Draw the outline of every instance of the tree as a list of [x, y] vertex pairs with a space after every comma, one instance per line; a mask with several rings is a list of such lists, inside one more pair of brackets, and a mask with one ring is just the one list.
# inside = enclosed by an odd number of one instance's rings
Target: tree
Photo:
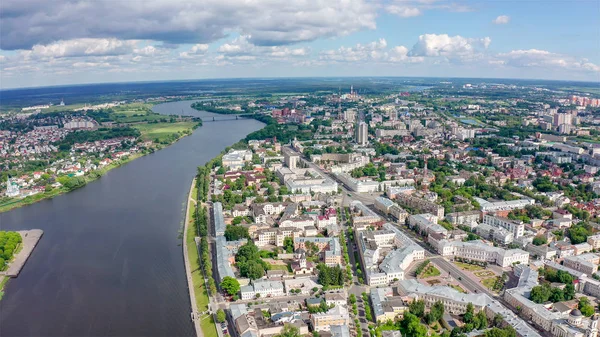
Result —
[[331, 286], [329, 285], [338, 286], [343, 286], [345, 281], [345, 274], [340, 266], [336, 266], [330, 267], [322, 263], [317, 266], [318, 272], [319, 270], [318, 277], [318, 281], [321, 285], [326, 286]]
[[493, 323], [495, 327], [499, 327], [501, 326], [503, 321], [504, 321], [504, 317], [502, 316], [503, 315], [498, 313], [494, 315]]
[[227, 241], [235, 241], [240, 240], [246, 238], [250, 238], [249, 233], [247, 228], [240, 226], [227, 225], [226, 228], [224, 235]]
[[564, 300], [572, 300], [575, 296], [575, 289], [573, 283], [567, 283], [564, 289]]
[[476, 328], [479, 330], [482, 330], [488, 327], [488, 324], [487, 317], [485, 314], [484, 310], [480, 310], [477, 314], [476, 317], [479, 324], [478, 325]]
[[286, 252], [287, 253], [289, 254], [294, 252], [294, 242], [292, 237], [287, 237], [284, 239], [283, 246]]
[[429, 313], [426, 316], [426, 321], [430, 324], [437, 321], [441, 319], [444, 313], [444, 306], [442, 302], [441, 301], [437, 301], [431, 308]]
[[216, 313], [216, 316], [217, 322], [221, 323], [225, 322], [226, 318], [226, 315], [223, 309], [218, 309]]
[[536, 236], [533, 240], [533, 242], [532, 243], [537, 246], [539, 246], [547, 243], [547, 238], [544, 236]]
[[545, 285], [539, 285], [541, 286], [537, 286], [533, 287], [530, 293], [530, 300], [531, 300], [536, 303], [542, 303], [547, 302], [551, 295], [551, 290], [549, 286]]
[[285, 324], [281, 333], [277, 335], [274, 336], [276, 337], [299, 337], [301, 336], [298, 328], [290, 324]]
[[427, 328], [420, 323], [420, 319], [416, 316], [409, 312], [404, 314], [404, 316], [400, 323], [400, 330], [403, 337], [427, 337]]
[[469, 302], [467, 306], [466, 311], [463, 317], [463, 321], [466, 323], [470, 323], [473, 321], [474, 315], [474, 308], [473, 304]]
[[240, 291], [240, 285], [237, 279], [234, 278], [230, 276], [227, 276], [223, 278], [223, 280], [220, 285], [223, 290], [228, 294], [232, 296], [236, 294]]
[[587, 237], [590, 235], [591, 231], [591, 227], [588, 225], [582, 222], [571, 227], [567, 230], [567, 235], [570, 239], [572, 244], [577, 244], [582, 243], [587, 241]]
[[409, 312], [414, 315], [420, 318], [422, 318], [425, 312], [425, 304], [423, 300], [418, 300], [411, 302], [409, 305]]
[[589, 299], [586, 297], [581, 297], [578, 306], [579, 309], [584, 316], [589, 317], [593, 315], [594, 313], [594, 308], [590, 303]]
[[559, 302], [564, 300], [564, 295], [563, 290], [562, 290], [559, 288], [552, 288], [551, 293], [549, 300], [553, 302], [554, 303]]

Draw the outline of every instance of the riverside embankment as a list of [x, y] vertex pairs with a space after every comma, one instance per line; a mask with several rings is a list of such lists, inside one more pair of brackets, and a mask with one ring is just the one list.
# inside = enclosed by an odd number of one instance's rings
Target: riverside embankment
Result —
[[[195, 332], [190, 316], [190, 300], [179, 232], [191, 182], [196, 173], [196, 168], [220, 153], [223, 149], [264, 126], [254, 119], [211, 123], [199, 128], [191, 135], [164, 149], [138, 159], [108, 172], [101, 178], [73, 192], [0, 214], [0, 224], [3, 230], [43, 229], [44, 234], [16, 280], [12, 280], [5, 288], [0, 311], [0, 336], [134, 336], [194, 336]], [[211, 118], [212, 114], [200, 112], [190, 108], [191, 102], [174, 102], [155, 106], [154, 111], [165, 114], [182, 114]]]

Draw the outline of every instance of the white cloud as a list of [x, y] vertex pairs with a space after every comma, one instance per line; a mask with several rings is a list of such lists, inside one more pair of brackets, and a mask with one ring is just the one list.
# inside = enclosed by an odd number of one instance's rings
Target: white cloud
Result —
[[527, 50], [514, 50], [507, 53], [501, 53], [496, 56], [496, 62], [504, 65], [516, 67], [539, 67], [552, 69], [553, 68], [562, 68], [571, 70], [575, 70], [595, 72], [600, 72], [600, 66], [590, 62], [586, 59], [578, 59], [571, 56], [558, 54], [543, 50], [533, 49]]
[[506, 15], [500, 15], [492, 21], [495, 24], [508, 24], [510, 21], [510, 17]]
[[133, 52], [137, 42], [132, 40], [128, 41], [124, 41], [113, 38], [107, 39], [82, 38], [65, 41], [60, 41], [45, 45], [34, 45], [31, 50], [23, 51], [23, 56], [27, 58], [47, 58], [70, 57], [97, 56], [110, 55], [121, 55]]
[[191, 47], [189, 51], [185, 51], [178, 54], [182, 58], [191, 58], [195, 56], [198, 56], [205, 55], [209, 48], [209, 44], [196, 44]]
[[413, 17], [422, 15], [422, 13], [420, 9], [415, 7], [408, 7], [396, 5], [390, 5], [386, 7], [386, 11], [392, 14], [398, 15], [398, 16], [406, 18], [407, 17]]
[[446, 0], [392, 0], [391, 2], [383, 7], [386, 12], [405, 18], [423, 15], [426, 11], [437, 10], [451, 12], [470, 12], [474, 9], [465, 4]]
[[159, 41], [169, 44], [185, 44], [210, 43], [222, 38], [231, 32], [252, 36], [253, 44], [267, 46], [290, 44], [323, 38], [347, 35], [360, 30], [376, 28], [377, 6], [365, 0], [278, 0], [258, 1], [236, 0], [206, 0], [200, 1], [178, 0], [134, 0], [124, 1], [102, 0], [57, 0], [53, 1], [33, 0], [2, 0], [0, 4], [0, 11], [3, 15], [0, 24], [0, 48], [5, 50], [28, 49], [35, 45], [47, 45], [57, 41], [87, 38], [115, 38], [119, 40], [146, 40]]
[[424, 57], [413, 57], [408, 55], [408, 49], [404, 46], [396, 46], [390, 49], [385, 39], [380, 39], [371, 43], [363, 44], [358, 44], [353, 47], [340, 47], [339, 49], [322, 51], [319, 56], [319, 61], [315, 65], [325, 65], [329, 62], [344, 62], [348, 63], [357, 62], [384, 63], [416, 63], [423, 62]]
[[491, 42], [490, 37], [480, 38], [467, 38], [460, 36], [450, 36], [446, 34], [425, 34], [419, 36], [419, 40], [408, 53], [409, 56], [422, 57], [443, 57], [449, 60], [456, 61], [463, 61], [481, 57], [484, 50], [487, 49]]

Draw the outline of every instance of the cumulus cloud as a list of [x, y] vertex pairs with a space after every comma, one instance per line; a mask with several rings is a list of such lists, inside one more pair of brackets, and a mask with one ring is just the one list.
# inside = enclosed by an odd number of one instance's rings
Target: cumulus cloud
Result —
[[590, 62], [586, 59], [578, 59], [574, 57], [550, 52], [549, 51], [534, 49], [530, 49], [528, 50], [514, 50], [507, 53], [501, 53], [496, 56], [495, 63], [505, 65], [517, 67], [535, 67], [558, 68], [563, 68], [571, 70], [577, 70], [595, 72], [600, 72], [600, 66]]
[[75, 57], [92, 56], [119, 55], [127, 54], [133, 52], [137, 42], [135, 41], [123, 41], [113, 38], [108, 39], [83, 38], [64, 41], [59, 41], [46, 45], [34, 45], [31, 50], [23, 52], [24, 57], [41, 58]]
[[460, 36], [450, 36], [446, 34], [425, 34], [419, 36], [418, 41], [408, 53], [409, 56], [422, 57], [443, 57], [449, 60], [456, 61], [462, 61], [476, 58], [482, 56], [482, 52], [487, 49], [491, 42], [490, 37], [480, 38], [467, 38]]
[[408, 49], [404, 46], [397, 46], [389, 48], [386, 40], [384, 38], [365, 44], [358, 44], [353, 47], [341, 47], [335, 50], [330, 50], [322, 51], [319, 55], [319, 60], [318, 65], [325, 65], [329, 62], [343, 62], [347, 63], [356, 62], [389, 63], [403, 62], [406, 63], [417, 63], [421, 62], [425, 59], [421, 57], [413, 57], [408, 55]]
[[510, 17], [506, 15], [500, 15], [492, 21], [495, 24], [508, 24], [510, 21]]
[[32, 1], [12, 0], [2, 0], [0, 4], [0, 48], [5, 50], [30, 49], [36, 45], [48, 45], [54, 42], [85, 38], [115, 38], [119, 40], [147, 40], [160, 41], [166, 44], [190, 44], [214, 42], [233, 31], [252, 36], [252, 44], [267, 46], [281, 45], [314, 40], [319, 38], [345, 35], [359, 30], [376, 28], [376, 6], [364, 0], [300, 0], [296, 1], [280, 0], [258, 1], [234, 0], [227, 1], [211, 0], [191, 2], [187, 0], [137, 0], [123, 1], [101, 0], [90, 1], [80, 0]]
[[450, 12], [469, 12], [473, 10], [471, 7], [465, 4], [457, 2], [444, 0], [391, 0], [393, 1], [383, 7], [386, 12], [405, 18], [423, 15], [424, 12], [431, 10], [438, 10]]
[[354, 62], [372, 60], [382, 60], [386, 59], [388, 55], [386, 50], [387, 42], [385, 39], [380, 39], [367, 44], [358, 44], [353, 47], [343, 47], [343, 46], [336, 50], [327, 50], [320, 53], [320, 60], [346, 62]]
[[206, 54], [209, 48], [209, 44], [195, 44], [189, 49], [191, 50], [185, 51], [180, 53], [179, 56], [183, 58], [191, 58], [195, 56], [202, 55]]
[[422, 15], [422, 13], [420, 9], [415, 7], [408, 7], [396, 5], [390, 5], [386, 7], [386, 11], [392, 14], [399, 15], [397, 16], [404, 17], [413, 17]]

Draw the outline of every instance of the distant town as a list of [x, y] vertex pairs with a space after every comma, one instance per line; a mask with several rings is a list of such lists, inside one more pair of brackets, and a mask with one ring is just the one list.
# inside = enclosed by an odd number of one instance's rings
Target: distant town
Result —
[[168, 100], [156, 98], [142, 101], [122, 101], [93, 105], [66, 106], [63, 100], [56, 106], [46, 105], [25, 107], [16, 112], [0, 115], [0, 163], [2, 182], [6, 190], [0, 198], [0, 212], [78, 188], [97, 178], [110, 169], [169, 144], [190, 133], [199, 124], [199, 119], [177, 116], [164, 116], [154, 113], [150, 109], [154, 103]]

